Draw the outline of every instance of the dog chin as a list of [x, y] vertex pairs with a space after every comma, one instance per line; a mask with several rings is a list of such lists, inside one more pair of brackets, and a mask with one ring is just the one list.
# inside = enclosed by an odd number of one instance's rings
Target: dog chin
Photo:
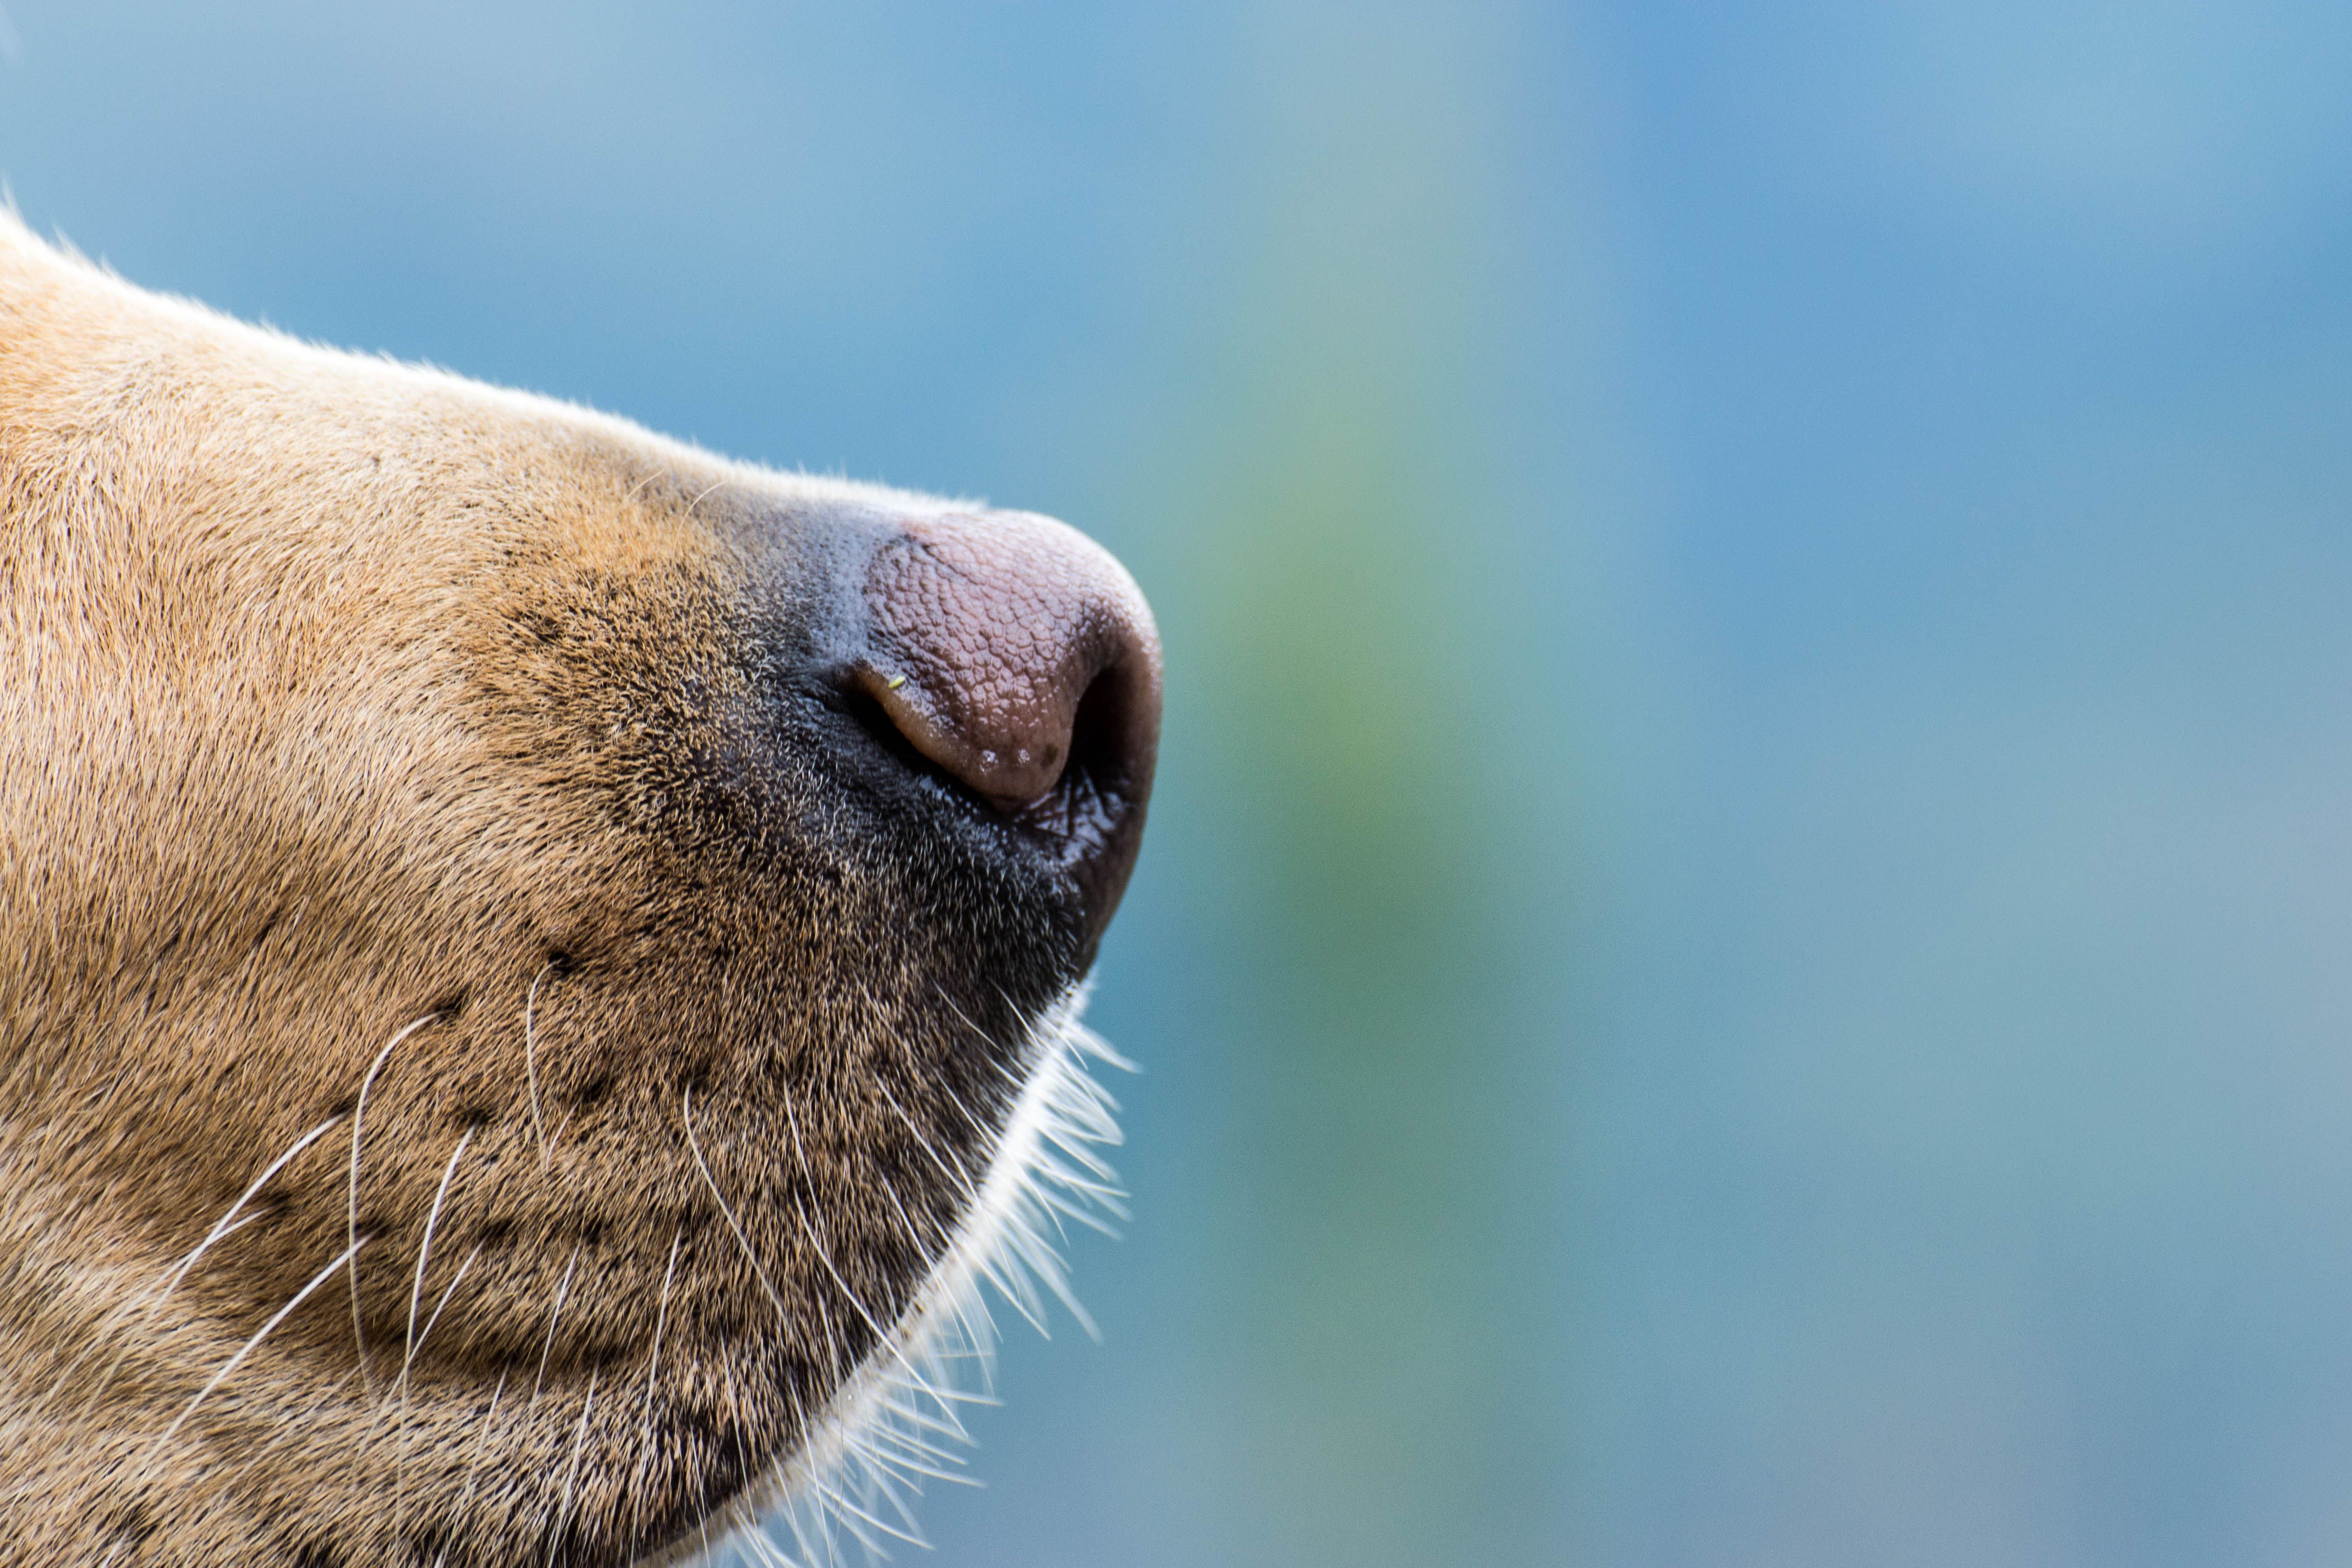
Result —
[[971, 1445], [961, 1410], [991, 1396], [999, 1326], [989, 1297], [1046, 1334], [1048, 1311], [1056, 1301], [1092, 1337], [1098, 1331], [1070, 1289], [1059, 1245], [1070, 1222], [1109, 1235], [1127, 1215], [1115, 1173], [1102, 1152], [1120, 1142], [1117, 1102], [1089, 1070], [1096, 1063], [1130, 1072], [1134, 1068], [1082, 1022], [1088, 986], [1076, 985], [1033, 1023], [1021, 1055], [1022, 1089], [975, 1184], [950, 1155], [934, 1154], [950, 1178], [971, 1194], [968, 1208], [945, 1248], [878, 1349], [839, 1388], [797, 1451], [730, 1501], [690, 1537], [643, 1562], [640, 1568], [813, 1568], [840, 1561], [846, 1546], [883, 1559], [896, 1547], [925, 1546], [913, 1506], [928, 1481], [961, 1482], [962, 1450]]

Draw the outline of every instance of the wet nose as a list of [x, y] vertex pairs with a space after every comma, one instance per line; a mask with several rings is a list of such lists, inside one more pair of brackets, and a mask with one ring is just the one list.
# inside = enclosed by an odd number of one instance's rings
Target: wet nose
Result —
[[908, 744], [1007, 816], [1050, 822], [1101, 814], [1108, 829], [1139, 816], [1152, 781], [1160, 706], [1160, 651], [1150, 612], [1130, 576], [1112, 556], [1072, 527], [1034, 513], [988, 511], [909, 519], [869, 561], [865, 584], [869, 645], [856, 677]]

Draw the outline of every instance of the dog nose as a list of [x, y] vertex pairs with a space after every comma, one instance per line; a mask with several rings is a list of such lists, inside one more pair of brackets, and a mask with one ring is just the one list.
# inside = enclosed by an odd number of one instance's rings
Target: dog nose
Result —
[[856, 679], [915, 750], [1009, 817], [1047, 821], [1107, 816], [1100, 826], [1114, 830], [1139, 817], [1151, 785], [1160, 718], [1161, 673], [1158, 636], [1149, 609], [1129, 574], [1108, 552], [1066, 524], [1031, 513], [992, 511], [902, 519], [897, 535], [872, 557], [866, 572], [867, 650]]

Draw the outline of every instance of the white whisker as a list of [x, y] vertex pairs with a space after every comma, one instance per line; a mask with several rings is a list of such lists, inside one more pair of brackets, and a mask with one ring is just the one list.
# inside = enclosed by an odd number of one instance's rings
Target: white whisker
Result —
[[[653, 1398], [658, 1373], [668, 1304], [683, 1233], [682, 1228], [675, 1231], [659, 1297], [656, 1326], [642, 1400], [643, 1412], [637, 1475], [641, 1481], [652, 1452]], [[641, 1484], [632, 1489], [636, 1498], [632, 1531], [642, 1524], [642, 1509], [646, 1488]]]
[[483, 1248], [478, 1243], [468, 1253], [439, 1299], [423, 1328], [416, 1333], [415, 1351], [422, 1352], [440, 1317], [478, 1258]]
[[461, 1136], [436, 1191], [420, 1243], [408, 1309], [404, 1359], [395, 1383], [398, 1394], [398, 1443], [395, 1459], [395, 1489], [394, 1517], [396, 1527], [404, 1515], [405, 1459], [409, 1443], [408, 1420], [411, 1373], [418, 1347], [417, 1315], [436, 1229], [452, 1182], [470, 1142], [474, 1129], [468, 1128]]
[[419, 1247], [408, 1310], [404, 1358], [400, 1378], [404, 1386], [418, 1342], [416, 1318], [437, 1224], [452, 1182], [470, 1142], [473, 1129], [467, 1129], [446, 1165], [430, 1207]]
[[539, 1147], [541, 1168], [545, 1168], [550, 1161], [549, 1142], [541, 1115], [539, 1082], [535, 1060], [535, 999], [540, 984], [554, 968], [551, 960], [534, 979], [527, 995], [525, 1024], [526, 1064], [530, 1111]]
[[[205, 1237], [154, 1289], [125, 1299], [89, 1338], [93, 1352], [121, 1321], [143, 1306], [142, 1321], [150, 1323], [193, 1268], [212, 1247], [260, 1216], [241, 1212], [256, 1194], [290, 1163], [341, 1120], [336, 1114], [306, 1133], [275, 1159], [246, 1188]], [[110, 1384], [131, 1350], [127, 1345], [119, 1350], [103, 1373], [92, 1384], [84, 1404], [87, 1410]], [[35, 1409], [36, 1416], [81, 1366], [89, 1352], [76, 1356]]]
[[[347, 1211], [347, 1257], [356, 1255], [360, 1243], [357, 1215], [363, 1113], [367, 1098], [376, 1078], [398, 1047], [417, 1031], [441, 1017], [438, 1011], [419, 1017], [396, 1033], [373, 1060], [363, 1078], [353, 1109]], [[367, 1398], [373, 1399], [370, 1363], [365, 1341], [360, 1288], [355, 1266], [349, 1278], [352, 1315], [356, 1351]]]
[[[876, 1319], [834, 1262], [829, 1251], [795, 1193], [792, 1205], [803, 1236], [836, 1285], [871, 1332], [881, 1351], [899, 1361], [907, 1376], [927, 1393], [933, 1393], [920, 1370], [904, 1354], [895, 1337]], [[800, 1134], [791, 1094], [787, 1087], [782, 1096], [789, 1131], [799, 1163], [813, 1194], [814, 1185]]]
[[[489, 1439], [495, 1428], [499, 1406], [509, 1373], [502, 1370], [488, 1409], [477, 1439], [474, 1456], [468, 1466], [464, 1488], [454, 1512], [458, 1517], [463, 1517], [474, 1493], [480, 1468], [488, 1451]], [[446, 1558], [446, 1547], [436, 1559], [436, 1568], [443, 1568]]]
[[150, 1314], [166, 1300], [211, 1247], [247, 1221], [239, 1217], [246, 1205], [272, 1179], [341, 1120], [340, 1113], [330, 1117], [304, 1134], [269, 1163], [243, 1192], [206, 1236], [181, 1261], [161, 1287], [149, 1309]]
[[960, 1158], [951, 1163], [938, 1149], [931, 1140], [899, 1104], [886, 1082], [877, 1079], [876, 1083], [885, 1100], [908, 1130], [918, 1147], [961, 1191], [967, 1201], [977, 1204], [979, 1193]]
[[548, 1561], [551, 1567], [564, 1531], [569, 1526], [573, 1488], [586, 1441], [593, 1400], [601, 1368], [592, 1368], [591, 1376], [583, 1400], [566, 1471], [557, 1515], [549, 1537], [550, 1548]]
[[546, 1336], [530, 1400], [530, 1406], [534, 1408], [540, 1397], [562, 1312], [572, 1283], [583, 1244], [576, 1242], [554, 1298]]
[[690, 1152], [702, 1176], [744, 1256], [782, 1321], [790, 1322], [790, 1315], [780, 1294], [769, 1278], [732, 1208], [721, 1192], [696, 1137], [690, 1113], [691, 1089], [689, 1085], [682, 1098], [682, 1117]]
[[319, 1287], [337, 1270], [352, 1261], [364, 1242], [364, 1238], [355, 1241], [320, 1270], [226, 1361], [150, 1447], [149, 1457], [167, 1444], [201, 1405], [266, 1340], [268, 1336]]

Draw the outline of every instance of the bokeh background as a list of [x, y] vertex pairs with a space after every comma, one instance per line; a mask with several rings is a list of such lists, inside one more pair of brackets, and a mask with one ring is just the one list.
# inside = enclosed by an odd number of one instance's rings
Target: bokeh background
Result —
[[944, 1565], [2324, 1564], [2352, 1560], [2352, 7], [2281, 0], [1809, 0], [1768, 4], [675, 5], [0, 2], [0, 166], [26, 216], [129, 275], [297, 331], [579, 399], [737, 454], [1059, 512], [1119, 550], [1157, 603], [1171, 661], [1165, 773], [1141, 871], [1105, 952], [1095, 1019], [1128, 1054], [1129, 1235], [1072, 1248], [1105, 1342], [1013, 1330], [970, 1488], [935, 1488], [924, 1517]]

